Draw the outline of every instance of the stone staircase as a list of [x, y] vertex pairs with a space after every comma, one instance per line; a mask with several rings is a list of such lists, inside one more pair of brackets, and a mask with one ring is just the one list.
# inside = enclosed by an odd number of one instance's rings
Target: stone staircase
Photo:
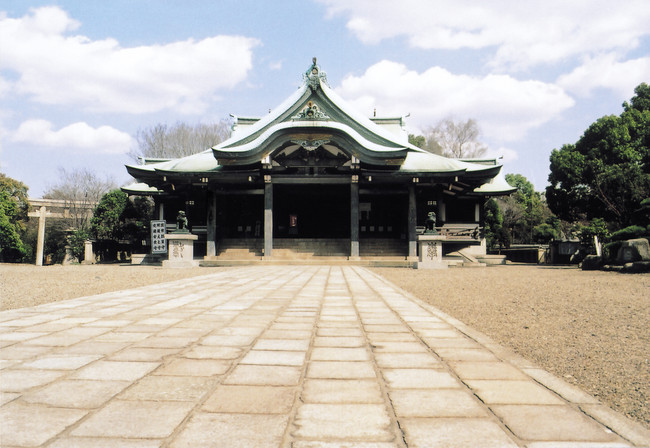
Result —
[[398, 257], [405, 258], [408, 254], [408, 244], [406, 241], [398, 239], [378, 238], [374, 238], [370, 239], [360, 239], [360, 257]]
[[406, 253], [406, 242], [400, 240], [384, 239], [364, 239], [360, 241], [360, 257], [356, 259], [350, 259], [350, 239], [288, 239], [278, 238], [273, 241], [273, 253], [271, 258], [263, 258], [263, 239], [224, 239], [219, 242], [217, 250], [217, 256], [206, 257], [200, 262], [200, 266], [238, 266], [254, 264], [301, 264], [356, 265], [382, 267], [414, 267], [414, 260], [407, 260]]

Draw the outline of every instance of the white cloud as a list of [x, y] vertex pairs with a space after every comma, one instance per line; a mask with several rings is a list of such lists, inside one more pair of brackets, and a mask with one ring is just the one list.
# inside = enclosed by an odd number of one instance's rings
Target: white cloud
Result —
[[538, 81], [520, 81], [506, 75], [489, 75], [481, 77], [454, 74], [440, 67], [433, 67], [421, 73], [407, 69], [405, 65], [390, 61], [381, 61], [367, 69], [363, 75], [346, 77], [336, 91], [362, 111], [370, 115], [376, 106], [378, 116], [399, 116], [411, 113], [409, 122], [422, 129], [434, 125], [440, 120], [451, 115], [459, 119], [475, 118], [484, 135], [496, 141], [512, 141], [522, 138], [528, 131], [556, 118], [564, 111], [574, 105], [574, 101], [560, 87]]
[[646, 57], [620, 62], [616, 54], [606, 54], [586, 59], [582, 65], [576, 68], [571, 73], [558, 77], [557, 84], [567, 90], [583, 96], [589, 95], [592, 90], [598, 88], [608, 88], [614, 90], [621, 98], [632, 97], [634, 88], [642, 82], [650, 81], [650, 57]]
[[412, 47], [427, 49], [495, 49], [489, 65], [504, 68], [525, 68], [539, 64], [561, 62], [580, 55], [621, 50], [627, 51], [638, 46], [642, 38], [650, 35], [650, 9], [646, 0], [627, 0], [621, 3], [608, 0], [492, 0], [488, 2], [472, 0], [368, 0], [319, 0], [326, 5], [329, 17], [341, 15], [347, 18], [347, 26], [363, 43], [376, 44], [385, 39], [404, 36]]
[[109, 126], [101, 126], [95, 129], [84, 122], [74, 123], [55, 131], [51, 122], [40, 119], [31, 119], [23, 122], [16, 131], [10, 133], [9, 138], [16, 143], [22, 143], [40, 147], [61, 149], [73, 153], [118, 154], [127, 153], [134, 142], [130, 135]]
[[210, 101], [216, 98], [221, 90], [228, 89], [245, 80], [252, 65], [252, 50], [260, 43], [255, 39], [239, 36], [216, 36], [197, 41], [190, 39], [167, 44], [124, 48], [115, 39], [93, 40], [83, 36], [70, 34], [80, 25], [57, 6], [32, 9], [28, 15], [15, 19], [0, 15], [0, 69], [17, 73], [14, 89], [40, 103], [60, 105], [79, 105], [91, 111], [130, 113], [148, 113], [170, 108], [180, 113], [203, 113]]

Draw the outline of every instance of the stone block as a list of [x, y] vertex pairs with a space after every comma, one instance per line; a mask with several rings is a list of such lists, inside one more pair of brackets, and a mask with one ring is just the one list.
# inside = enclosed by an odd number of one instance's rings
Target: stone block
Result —
[[391, 421], [384, 404], [304, 404], [299, 408], [294, 421], [296, 428], [292, 433], [293, 437], [326, 440], [331, 439], [343, 441], [347, 440], [370, 441], [392, 441], [395, 437], [390, 428]]
[[410, 390], [394, 390], [389, 392], [390, 398], [395, 410], [396, 415], [398, 419], [406, 417], [432, 418], [437, 417], [441, 418], [448, 417], [487, 417], [488, 414], [484, 406], [483, 406], [465, 390], [427, 389], [414, 389]]
[[267, 365], [301, 366], [304, 365], [306, 353], [297, 351], [286, 351], [264, 350], [250, 350], [247, 354], [240, 362], [240, 364]]
[[643, 238], [639, 238], [637, 239], [623, 241], [616, 256], [616, 264], [623, 265], [627, 263], [639, 261], [650, 261], [650, 245], [647, 239]]
[[525, 404], [548, 405], [560, 405], [564, 403], [558, 396], [531, 380], [466, 380], [466, 384], [480, 397], [482, 401], [488, 404]]
[[335, 404], [354, 403], [383, 403], [383, 398], [378, 383], [373, 380], [344, 380], [322, 379], [306, 379], [304, 385], [301, 397], [302, 401], [306, 403], [331, 403]]
[[499, 425], [488, 419], [482, 418], [437, 418], [433, 419], [419, 418], [408, 418], [400, 420], [400, 427], [405, 431], [405, 440], [408, 446], [417, 448], [436, 447], [475, 448], [479, 446], [483, 448], [517, 448], [518, 446], [505, 432]]
[[459, 362], [450, 362], [449, 364], [458, 376], [463, 380], [525, 380], [529, 378], [520, 370], [508, 363], [500, 362], [469, 362], [461, 361]]
[[179, 424], [183, 421], [195, 405], [193, 402], [166, 402], [144, 401], [129, 401], [113, 400], [96, 413], [92, 415], [70, 433], [74, 436], [110, 437], [137, 438], [165, 438], [171, 435]]
[[238, 385], [256, 385], [279, 386], [294, 386], [298, 384], [300, 379], [302, 368], [294, 366], [275, 366], [253, 365], [239, 365], [228, 375], [223, 384]]
[[193, 416], [185, 427], [169, 446], [171, 448], [182, 448], [219, 446], [219, 448], [256, 448], [277, 447], [281, 446], [284, 433], [288, 423], [288, 417], [284, 415], [234, 414], [200, 413]]
[[0, 380], [0, 391], [5, 392], [22, 392], [34, 387], [41, 386], [51, 382], [64, 375], [67, 372], [59, 371], [23, 370], [5, 369], [1, 371]]
[[604, 265], [603, 260], [601, 256], [593, 255], [587, 255], [582, 262], [581, 267], [582, 270], [599, 270]]
[[578, 442], [621, 442], [620, 438], [613, 433], [581, 413], [568, 406], [528, 405], [499, 405], [490, 407], [499, 416], [513, 433], [519, 438], [530, 441], [546, 441], [561, 442], [565, 441]]
[[202, 410], [207, 412], [228, 413], [251, 414], [288, 414], [293, 406], [295, 395], [295, 389], [291, 387], [265, 386], [252, 386], [220, 385], [214, 392], [205, 403]]
[[103, 380], [115, 380], [134, 381], [144, 376], [152, 371], [161, 364], [157, 362], [132, 362], [110, 361], [98, 361], [76, 372], [70, 377], [76, 379]]
[[53, 355], [41, 357], [33, 361], [23, 364], [22, 367], [39, 369], [66, 370], [74, 370], [84, 366], [100, 358], [100, 355]]
[[63, 437], [58, 439], [48, 446], [48, 448], [160, 448], [162, 442], [158, 440], [131, 440], [111, 438], [79, 437]]
[[190, 376], [203, 376], [208, 377], [216, 375], [223, 375], [231, 368], [231, 362], [227, 360], [197, 359], [191, 359], [177, 358], [155, 372], [155, 375]]
[[183, 354], [183, 357], [195, 359], [214, 359], [231, 360], [239, 357], [243, 351], [242, 349], [235, 347], [226, 347], [210, 346], [198, 345]]
[[107, 381], [85, 380], [61, 380], [53, 383], [45, 387], [24, 395], [23, 400], [32, 403], [39, 403], [54, 407], [67, 408], [85, 408], [90, 409], [99, 407], [133, 383], [126, 381]]
[[308, 350], [310, 341], [306, 339], [300, 339], [296, 340], [290, 339], [259, 339], [255, 345], [253, 346], [253, 350], [274, 350], [297, 351], [302, 351], [306, 352]]
[[0, 410], [0, 442], [2, 446], [40, 446], [85, 416], [88, 411], [73, 409], [51, 408], [44, 406], [20, 403], [16, 401], [3, 406]]
[[120, 395], [119, 399], [130, 400], [161, 401], [198, 401], [210, 389], [214, 382], [212, 379], [196, 376], [152, 376], [150, 375], [142, 379]]
[[387, 369], [382, 372], [386, 381], [391, 389], [429, 389], [452, 388], [459, 388], [460, 385], [457, 380], [448, 373], [444, 371], [432, 369]]
[[443, 366], [441, 362], [432, 354], [428, 353], [375, 353], [375, 360], [380, 368], [442, 368]]
[[311, 353], [311, 361], [366, 361], [370, 360], [368, 352], [365, 348], [361, 347], [357, 348], [322, 347], [321, 347], [314, 347]]
[[340, 379], [367, 379], [376, 378], [376, 374], [374, 370], [373, 365], [369, 362], [347, 361], [311, 361], [307, 371], [307, 378]]

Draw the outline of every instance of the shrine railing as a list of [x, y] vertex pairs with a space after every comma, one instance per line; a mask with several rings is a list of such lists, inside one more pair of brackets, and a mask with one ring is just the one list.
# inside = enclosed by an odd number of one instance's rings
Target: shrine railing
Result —
[[[447, 240], [454, 241], [480, 241], [483, 233], [483, 228], [476, 224], [453, 223], [455, 224], [445, 224], [442, 226], [436, 227], [437, 233], [442, 236]], [[416, 228], [418, 234], [422, 234], [425, 233], [426, 227], [420, 226]]]

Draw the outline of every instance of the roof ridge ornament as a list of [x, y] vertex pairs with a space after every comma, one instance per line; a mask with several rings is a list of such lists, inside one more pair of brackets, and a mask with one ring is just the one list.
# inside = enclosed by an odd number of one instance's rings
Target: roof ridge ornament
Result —
[[310, 100], [307, 105], [303, 108], [301, 112], [292, 117], [292, 120], [329, 120], [330, 118], [328, 115], [321, 111], [317, 105]]
[[304, 83], [308, 85], [313, 91], [316, 91], [322, 82], [329, 87], [326, 73], [321, 71], [320, 67], [317, 63], [317, 58], [313, 56], [312, 64], [309, 68], [303, 75], [303, 79]]

